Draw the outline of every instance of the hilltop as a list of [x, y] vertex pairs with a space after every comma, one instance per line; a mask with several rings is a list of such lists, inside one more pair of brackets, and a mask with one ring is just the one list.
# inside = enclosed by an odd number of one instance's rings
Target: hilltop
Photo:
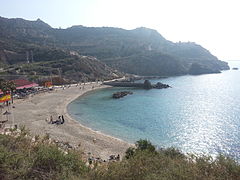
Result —
[[[143, 27], [138, 28], [131, 30], [127, 30], [119, 28], [105, 27], [93, 27], [75, 26], [65, 29], [60, 29], [53, 28], [41, 20], [31, 21], [17, 18], [11, 19], [0, 17], [0, 68], [6, 68], [8, 73], [17, 74], [19, 69], [25, 71], [20, 65], [28, 63], [31, 64], [32, 69], [28, 67], [28, 71], [34, 74], [42, 73], [37, 70], [39, 65], [43, 67], [47, 64], [52, 64], [50, 68], [44, 70], [46, 76], [50, 71], [61, 72], [63, 76], [77, 80], [93, 78], [99, 78], [108, 79], [112, 77], [121, 76], [121, 72], [142, 75], [153, 75], [166, 76], [190, 74], [218, 73], [222, 70], [229, 69], [227, 63], [219, 60], [207, 50], [201, 46], [192, 42], [180, 43], [174, 43], [165, 39], [162, 35], [155, 30]], [[68, 63], [69, 59], [74, 60], [71, 67]], [[68, 72], [63, 69], [68, 64]], [[88, 71], [82, 71], [86, 66]], [[54, 63], [59, 64], [56, 69]], [[78, 78], [72, 74], [79, 74]]]

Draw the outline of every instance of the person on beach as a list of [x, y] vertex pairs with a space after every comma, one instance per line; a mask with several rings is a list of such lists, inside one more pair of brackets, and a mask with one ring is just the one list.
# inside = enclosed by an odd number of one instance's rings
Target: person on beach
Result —
[[120, 159], [120, 155], [118, 154], [116, 158], [117, 161], [121, 160]]
[[49, 124], [54, 124], [59, 125], [60, 124], [64, 124], [65, 120], [62, 114], [61, 116], [59, 115], [57, 120], [54, 121], [52, 116], [50, 116], [50, 119]]
[[61, 124], [64, 124], [65, 120], [63, 114], [61, 117], [62, 119]]
[[48, 123], [53, 124], [59, 124], [61, 120], [60, 119], [61, 116], [59, 116], [57, 120], [54, 121], [52, 116], [50, 116], [50, 122]]
[[62, 120], [61, 121], [61, 116], [59, 114], [58, 118], [59, 119], [54, 122], [58, 125], [61, 124]]
[[49, 123], [53, 124], [53, 118], [51, 114]]

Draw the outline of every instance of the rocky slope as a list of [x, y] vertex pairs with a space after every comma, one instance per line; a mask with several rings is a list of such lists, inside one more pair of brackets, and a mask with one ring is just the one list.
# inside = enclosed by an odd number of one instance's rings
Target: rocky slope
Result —
[[[0, 17], [0, 66], [20, 64], [28, 62], [33, 63], [51, 61], [57, 61], [74, 57], [79, 59], [79, 55], [90, 56], [95, 57], [102, 62], [113, 68], [110, 68], [111, 74], [115, 72], [113, 69], [119, 70], [124, 72], [141, 75], [174, 75], [191, 74], [214, 73], [229, 69], [227, 63], [220, 61], [207, 50], [200, 46], [194, 43], [174, 43], [167, 40], [155, 30], [144, 28], [139, 28], [132, 30], [126, 30], [118, 28], [104, 27], [98, 28], [79, 26], [75, 26], [65, 29], [54, 29], [39, 19], [35, 21], [29, 21], [21, 19], [9, 19]], [[94, 61], [95, 67], [101, 67], [98, 61]], [[80, 71], [75, 68], [75, 71]]]
[[56, 46], [51, 35], [49, 35], [53, 29], [51, 27], [40, 20], [34, 21], [28, 21], [21, 19], [12, 19], [0, 18], [0, 76], [7, 77], [10, 75], [14, 78], [18, 77], [18, 75], [22, 75], [32, 80], [38, 80], [43, 78], [60, 76], [65, 79], [79, 81], [85, 81], [106, 80], [121, 77], [123, 74], [109, 67], [104, 63], [93, 57], [80, 55], [76, 52]]

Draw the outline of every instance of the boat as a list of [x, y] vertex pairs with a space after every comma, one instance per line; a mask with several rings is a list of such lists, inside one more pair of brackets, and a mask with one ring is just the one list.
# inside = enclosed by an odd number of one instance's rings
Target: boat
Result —
[[238, 68], [237, 67], [233, 67], [232, 70], [238, 70]]

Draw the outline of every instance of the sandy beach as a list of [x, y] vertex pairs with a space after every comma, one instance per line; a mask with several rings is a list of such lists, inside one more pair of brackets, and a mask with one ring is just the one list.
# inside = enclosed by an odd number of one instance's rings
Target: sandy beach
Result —
[[[102, 158], [103, 159], [108, 159], [110, 155], [114, 154], [115, 155], [120, 154], [121, 157], [126, 150], [131, 144], [121, 140], [104, 134], [99, 132], [94, 131], [89, 128], [82, 125], [70, 116], [67, 111], [67, 105], [73, 100], [87, 92], [92, 90], [92, 86], [95, 86], [94, 90], [107, 87], [96, 83], [84, 85], [84, 90], [80, 89], [79, 87], [73, 86], [69, 88], [62, 89], [62, 88], [28, 97], [27, 99], [14, 101], [15, 108], [12, 108], [12, 116], [14, 116], [15, 124], [19, 125], [24, 125], [30, 130], [31, 134], [35, 135], [44, 135], [48, 133], [52, 139], [60, 141], [69, 142], [71, 145], [76, 146], [80, 145], [80, 148], [86, 153], [90, 152], [93, 156]], [[53, 120], [57, 119], [59, 115], [63, 115], [65, 118], [65, 123], [60, 125], [50, 124], [46, 123], [46, 119], [49, 119], [52, 114]], [[9, 123], [12, 123], [12, 119], [11, 117]]]

